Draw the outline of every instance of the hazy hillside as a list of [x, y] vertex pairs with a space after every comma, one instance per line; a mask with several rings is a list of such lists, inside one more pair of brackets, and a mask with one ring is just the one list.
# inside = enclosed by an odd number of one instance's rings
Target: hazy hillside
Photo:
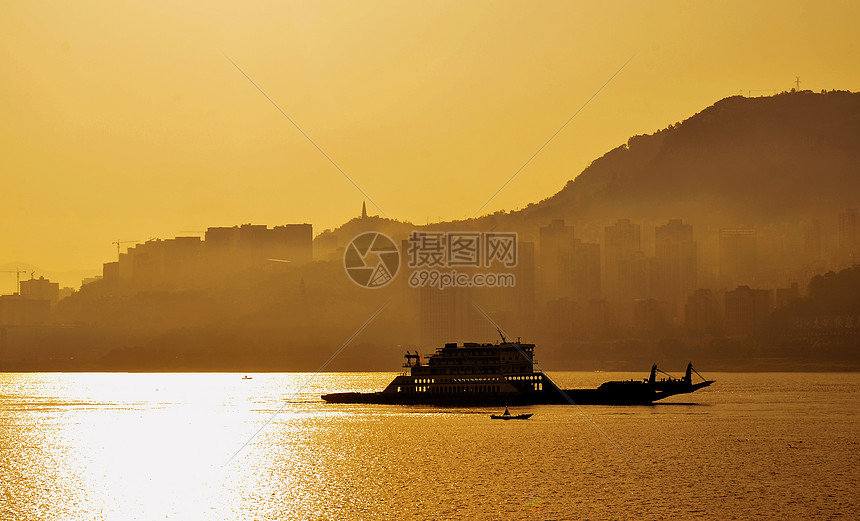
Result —
[[805, 214], [831, 210], [856, 203], [860, 187], [860, 93], [834, 92], [819, 94], [806, 91], [759, 98], [730, 97], [720, 101], [684, 121], [650, 135], [637, 136], [596, 160], [556, 195], [513, 214], [518, 218], [568, 217], [574, 219], [629, 217], [655, 219], [683, 216], [697, 220], [701, 217], [732, 218], [739, 220], [778, 220], [789, 214], [794, 221]]

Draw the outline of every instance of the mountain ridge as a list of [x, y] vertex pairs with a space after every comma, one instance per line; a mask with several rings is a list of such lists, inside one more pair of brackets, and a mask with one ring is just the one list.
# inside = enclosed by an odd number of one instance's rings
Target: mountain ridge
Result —
[[[818, 217], [860, 202], [860, 111], [860, 93], [844, 91], [791, 91], [765, 97], [729, 96], [718, 101], [686, 119], [650, 134], [636, 135], [596, 159], [555, 194], [516, 211], [501, 211], [467, 220], [451, 221], [412, 226], [425, 229], [489, 229], [501, 226], [515, 230], [533, 230], [553, 219], [600, 222], [623, 218], [657, 221], [678, 217], [708, 225], [751, 225]], [[332, 231], [355, 228], [358, 220], [353, 220]]]
[[[794, 202], [807, 194], [810, 173], [825, 174], [814, 185], [826, 189], [824, 181], [851, 181], [851, 186], [860, 188], [857, 165], [860, 155], [860, 94], [843, 92], [820, 94], [804, 91], [786, 93], [764, 98], [729, 97], [719, 101], [683, 121], [649, 135], [632, 136], [627, 142], [597, 159], [559, 192], [538, 204], [538, 208], [579, 202], [589, 196], [607, 203], [635, 204], [647, 196], [702, 196], [735, 197], [742, 203], [772, 203], [768, 206], [786, 207], [766, 195], [791, 196], [786, 202]], [[846, 195], [845, 189], [840, 188], [830, 196]], [[767, 188], [777, 188], [776, 192], [762, 192]]]

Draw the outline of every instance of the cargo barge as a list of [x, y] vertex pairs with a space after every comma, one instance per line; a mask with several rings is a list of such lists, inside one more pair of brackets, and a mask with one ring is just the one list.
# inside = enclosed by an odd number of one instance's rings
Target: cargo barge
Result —
[[535, 344], [507, 341], [503, 335], [501, 342], [495, 344], [473, 343], [448, 343], [425, 360], [417, 353], [406, 353], [404, 366], [407, 370], [396, 378], [382, 391], [368, 393], [350, 392], [321, 395], [323, 400], [334, 403], [401, 404], [409, 405], [416, 404], [455, 406], [509, 406], [544, 404], [604, 405], [647, 405], [671, 396], [690, 393], [712, 384], [715, 380], [692, 381], [693, 366], [688, 364], [684, 378], [657, 378], [657, 365], [653, 364], [649, 377], [641, 380], [613, 381], [607, 382], [594, 389], [561, 389], [537, 367], [534, 355]]

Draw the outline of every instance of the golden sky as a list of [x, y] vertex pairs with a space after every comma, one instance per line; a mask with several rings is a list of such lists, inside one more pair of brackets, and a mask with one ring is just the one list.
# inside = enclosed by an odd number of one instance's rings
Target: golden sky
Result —
[[[259, 2], [87, 1], [3, 2], [0, 9], [0, 264], [19, 261], [54, 270], [95, 268], [116, 257], [115, 241], [166, 238], [219, 225], [311, 222], [317, 233], [359, 214], [363, 197], [227, 59], [233, 59], [390, 217], [416, 222], [469, 217], [632, 55], [629, 64], [484, 211], [512, 210], [552, 195], [597, 157], [636, 134], [649, 133], [687, 117], [720, 99], [749, 89], [788, 90], [799, 75], [802, 88], [860, 90], [860, 1], [596, 2], [402, 2]], [[11, 278], [0, 285], [2, 293], [14, 288]]]

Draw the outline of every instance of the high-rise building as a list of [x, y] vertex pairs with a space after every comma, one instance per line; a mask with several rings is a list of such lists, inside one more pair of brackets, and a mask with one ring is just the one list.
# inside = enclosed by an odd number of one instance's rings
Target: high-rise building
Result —
[[670, 313], [676, 317], [680, 316], [681, 305], [697, 286], [698, 263], [697, 258], [697, 246], [693, 239], [693, 230], [691, 225], [685, 224], [679, 219], [672, 219], [665, 225], [655, 228], [655, 250], [656, 258], [660, 260], [660, 281], [664, 287], [658, 288], [654, 295], [668, 303]]
[[311, 223], [281, 225], [270, 229], [265, 225], [256, 225], [246, 224], [239, 226], [210, 228], [206, 231], [204, 249], [207, 262], [212, 263], [214, 268], [226, 268], [247, 267], [261, 260], [274, 259], [285, 261], [298, 265], [310, 262], [313, 258], [313, 231]]
[[32, 278], [28, 280], [21, 281], [20, 286], [20, 292], [21, 296], [27, 299], [38, 300], [46, 300], [50, 302], [51, 306], [55, 306], [59, 301], [59, 284], [50, 281], [42, 276], [37, 279]]
[[274, 227], [271, 231], [272, 238], [271, 243], [271, 250], [272, 258], [277, 258], [289, 261], [296, 264], [304, 264], [312, 261], [313, 257], [313, 229], [311, 224], [304, 223], [302, 224], [288, 224]]
[[755, 229], [740, 228], [720, 229], [719, 256], [720, 276], [722, 284], [728, 287], [734, 287], [743, 284], [752, 284], [756, 279], [758, 268], [758, 258], [756, 233]]
[[617, 299], [626, 306], [632, 304], [632, 300], [646, 299], [655, 294], [655, 289], [661, 285], [659, 276], [661, 272], [660, 263], [657, 259], [646, 257], [643, 252], [639, 251], [620, 261], [618, 267]]
[[540, 228], [540, 290], [544, 300], [554, 300], [568, 295], [570, 285], [570, 279], [572, 255], [572, 250], [574, 242], [574, 227], [565, 225], [563, 220], [558, 219], [551, 222], [551, 224]]
[[[628, 300], [636, 291], [629, 287], [629, 277], [623, 277], [621, 271], [625, 262], [641, 254], [641, 238], [639, 225], [631, 223], [629, 219], [619, 219], [615, 225], [605, 227], [604, 234], [604, 267], [606, 292], [612, 299], [624, 301]], [[632, 267], [627, 266], [624, 271], [630, 274]]]
[[601, 297], [601, 277], [600, 248], [599, 244], [584, 243], [575, 238], [572, 250], [570, 281], [570, 294], [576, 302], [585, 303]]
[[550, 225], [542, 227], [540, 231], [541, 265], [541, 282], [542, 294], [545, 300], [554, 300], [566, 297], [580, 303], [586, 303], [593, 298], [601, 298], [600, 249], [598, 244], [584, 243], [574, 237], [574, 227], [565, 225], [563, 220], [554, 220]]
[[[471, 288], [472, 298], [481, 305], [483, 310], [493, 317], [498, 317], [500, 326], [512, 335], [531, 335], [534, 329], [535, 313], [535, 281], [536, 277], [535, 264], [535, 246], [533, 242], [517, 241], [517, 264], [511, 268], [498, 265], [483, 267], [472, 273], [480, 273], [504, 276], [513, 275], [513, 280], [507, 278], [505, 283], [496, 286]], [[474, 333], [483, 335], [484, 331], [477, 329]]]
[[765, 331], [773, 308], [771, 294], [769, 290], [752, 289], [745, 285], [725, 293], [725, 332], [728, 337], [742, 338], [756, 335]]
[[515, 287], [507, 289], [514, 294], [513, 314], [515, 323], [528, 327], [533, 324], [535, 317], [535, 280], [536, 276], [535, 255], [535, 246], [533, 242], [517, 242], [518, 256], [517, 266], [511, 270], [516, 277]]
[[495, 338], [495, 332], [487, 319], [483, 317], [473, 304], [473, 290], [467, 287], [449, 287], [442, 289], [432, 286], [425, 286], [417, 289], [419, 296], [420, 339], [422, 348], [427, 349], [441, 346], [448, 342], [480, 341], [489, 342]]

